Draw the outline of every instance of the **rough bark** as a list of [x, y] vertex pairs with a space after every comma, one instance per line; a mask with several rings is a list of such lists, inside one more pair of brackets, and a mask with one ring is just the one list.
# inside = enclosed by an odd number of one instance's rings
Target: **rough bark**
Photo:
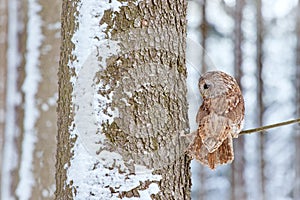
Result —
[[[246, 199], [246, 190], [244, 176], [245, 170], [244, 172], [245, 166], [244, 147], [244, 143], [245, 137], [240, 137], [234, 141], [235, 156], [234, 161], [232, 164], [232, 174], [231, 181], [232, 179], [231, 194], [231, 199], [233, 200]], [[242, 90], [241, 79], [243, 75], [242, 71], [243, 59], [243, 53], [242, 49], [243, 39], [242, 23], [243, 17], [243, 9], [245, 4], [244, 0], [241, 0], [236, 2], [234, 17], [235, 21], [234, 38], [234, 65], [235, 77]]]
[[71, 106], [71, 100], [72, 86], [70, 80], [71, 74], [70, 70], [68, 66], [68, 62], [75, 60], [72, 56], [72, 50], [74, 50], [74, 45], [71, 40], [74, 32], [77, 27], [75, 20], [75, 14], [78, 14], [76, 10], [78, 1], [63, 1], [62, 5], [61, 30], [61, 45], [60, 60], [58, 74], [58, 89], [59, 95], [57, 107], [58, 118], [57, 125], [58, 130], [57, 137], [56, 169], [56, 184], [55, 199], [59, 200], [64, 199], [72, 199], [72, 189], [70, 184], [65, 184], [67, 177], [67, 171], [65, 165], [70, 164], [70, 160], [72, 156], [72, 149], [75, 139], [70, 139], [69, 128], [72, 122]]
[[[146, 196], [156, 199], [190, 199], [190, 178], [189, 161], [179, 145], [178, 133], [188, 131], [186, 91], [185, 45], [186, 29], [186, 3], [182, 1], [169, 2], [165, 1], [141, 1], [137, 5], [129, 1], [117, 11], [111, 9], [105, 11], [99, 23], [100, 27], [105, 24], [106, 39], [99, 34], [94, 36], [101, 41], [111, 41], [105, 46], [98, 46], [99, 70], [88, 81], [83, 78], [86, 67], [90, 65], [90, 56], [80, 70], [73, 73], [71, 68], [77, 58], [72, 56], [72, 52], [76, 47], [72, 40], [72, 35], [81, 24], [72, 16], [82, 14], [76, 12], [77, 4], [64, 1], [62, 17], [62, 45], [61, 60], [59, 72], [58, 131], [57, 171], [56, 176], [57, 182], [56, 199], [72, 199], [79, 195], [87, 195], [96, 198], [107, 196], [121, 198], [145, 197], [143, 192], [150, 192]], [[98, 159], [88, 173], [99, 170], [108, 172], [104, 174], [98, 174], [100, 179], [114, 180], [118, 177], [120, 183], [89, 182], [86, 186], [70, 175], [72, 170], [76, 168], [76, 159], [85, 152], [76, 150], [82, 143], [93, 157]], [[83, 106], [87, 110], [95, 107], [80, 100], [82, 96], [89, 95], [85, 98], [90, 99], [91, 94], [79, 89], [86, 86], [83, 81], [97, 85], [96, 111], [96, 124], [99, 124], [99, 129], [90, 134], [91, 126], [84, 130], [85, 126], [78, 113], [84, 113]], [[149, 174], [149, 178], [143, 180], [136, 169], [137, 165], [155, 170]], [[138, 185], [129, 189], [123, 189], [125, 181], [129, 183], [139, 180]], [[100, 137], [99, 141], [84, 140], [88, 134]], [[108, 163], [109, 158], [103, 155], [107, 153], [121, 158], [112, 160], [112, 164]], [[147, 190], [156, 185], [160, 188], [157, 192]], [[76, 83], [71, 86], [70, 79], [76, 77]], [[119, 49], [120, 53], [116, 55], [113, 48]], [[105, 136], [104, 142], [100, 139]], [[73, 91], [76, 96], [71, 96]], [[104, 115], [108, 120], [103, 120]], [[71, 98], [75, 98], [72, 104]], [[116, 109], [118, 114], [114, 116]], [[98, 149], [92, 148], [98, 145]], [[162, 177], [156, 179], [150, 177]]]

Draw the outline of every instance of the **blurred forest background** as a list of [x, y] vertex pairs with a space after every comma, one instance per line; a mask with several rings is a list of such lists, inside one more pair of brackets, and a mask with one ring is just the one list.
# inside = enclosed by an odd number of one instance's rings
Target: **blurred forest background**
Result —
[[[292, 0], [277, 0], [273, 1], [265, 0], [250, 1], [246, 0], [230, 0], [218, 1], [198, 0], [189, 2], [188, 19], [188, 37], [198, 41], [206, 51], [217, 68], [234, 75], [241, 86], [244, 96], [246, 109], [245, 124], [245, 129], [278, 122], [293, 118], [299, 117], [300, 111], [300, 1]], [[233, 164], [219, 168], [215, 171], [211, 171], [192, 161], [193, 182], [192, 191], [192, 199], [300, 199], [300, 129], [299, 125], [281, 127], [267, 131], [267, 134], [259, 133], [241, 136], [234, 142], [235, 159]], [[193, 107], [195, 103], [191, 102], [190, 119], [192, 124], [197, 106]], [[198, 71], [203, 72], [208, 69], [203, 68]], [[191, 94], [188, 99], [193, 99]], [[195, 124], [190, 125], [195, 128]], [[193, 84], [189, 83], [191, 88]]]
[[[0, 169], [1, 200], [10, 197], [17, 199], [53, 199], [55, 188], [56, 114], [57, 84], [57, 74], [60, 46], [60, 20], [61, 0], [37, 1], [0, 0]], [[300, 0], [237, 0], [195, 0], [188, 2], [188, 37], [200, 43], [218, 69], [234, 75], [240, 84], [245, 98], [246, 112], [245, 129], [300, 117]], [[230, 165], [219, 167], [215, 172], [192, 161], [192, 199], [230, 199], [234, 200], [245, 199], [300, 199], [300, 125], [291, 125], [270, 130], [265, 134], [255, 133], [243, 136], [235, 140], [235, 161]], [[205, 63], [187, 65], [191, 70], [198, 73], [190, 73], [188, 78], [191, 129], [195, 129], [195, 117], [200, 101], [196, 82], [202, 72], [206, 71]], [[199, 61], [204, 60], [204, 54], [199, 52]]]

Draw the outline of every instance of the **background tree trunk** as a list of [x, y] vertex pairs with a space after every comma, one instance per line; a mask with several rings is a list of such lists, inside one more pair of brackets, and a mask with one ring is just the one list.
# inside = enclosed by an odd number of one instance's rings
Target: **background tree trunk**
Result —
[[[6, 104], [6, 91], [7, 59], [7, 51], [8, 45], [7, 41], [8, 35], [8, 0], [0, 0], [0, 18], [2, 19], [0, 22], [0, 37], [1, 35], [0, 42], [0, 94], [0, 165], [2, 168], [3, 164], [3, 148], [5, 136], [5, 126], [6, 118], [5, 120]], [[2, 180], [2, 169], [0, 172], [0, 179], [1, 180]], [[1, 181], [0, 180], [0, 187], [2, 189], [1, 185]], [[1, 196], [1, 189], [0, 191], [0, 198]]]
[[[206, 49], [206, 42], [208, 34], [208, 25], [206, 17], [206, 0], [202, 0], [201, 3], [201, 18], [202, 20], [200, 25], [201, 39], [201, 44], [204, 50]], [[207, 59], [206, 52], [204, 51], [202, 51], [201, 60], [201, 74], [207, 72], [208, 68], [206, 60]]]
[[[232, 175], [231, 180], [232, 178], [232, 183], [231, 190], [232, 188], [231, 200], [247, 199], [246, 193], [245, 180], [245, 152], [244, 148], [245, 138], [240, 136], [238, 139], [234, 140], [234, 144], [235, 154], [234, 162], [232, 164], [232, 169], [231, 173]], [[239, 0], [241, 1], [236, 1], [234, 16], [235, 21], [234, 38], [234, 65], [235, 77], [243, 92], [242, 84], [241, 86], [241, 81], [243, 74], [242, 70], [243, 62], [243, 49], [242, 51], [243, 37], [242, 25], [243, 17], [243, 11], [245, 3], [244, 0]]]
[[[296, 30], [295, 30], [297, 38], [296, 51], [296, 79], [295, 77], [296, 83], [295, 85], [296, 89], [296, 100], [296, 117], [300, 117], [300, 92], [299, 94], [300, 88], [300, 0], [298, 0], [298, 4], [296, 10], [297, 15], [296, 16]], [[299, 199], [300, 197], [300, 156], [299, 158], [300, 152], [300, 124], [299, 124], [295, 126], [295, 133], [296, 131], [295, 138], [295, 177], [294, 182], [295, 180], [294, 191], [294, 199]]]
[[[7, 73], [6, 104], [5, 119], [6, 117], [3, 151], [3, 159], [1, 169], [2, 173], [1, 180], [1, 198], [4, 199], [17, 198], [16, 190], [20, 180], [19, 173], [21, 162], [21, 144], [23, 137], [23, 126], [22, 124], [24, 113], [22, 109], [23, 105], [23, 96], [21, 92], [22, 84], [24, 80], [24, 58], [26, 45], [25, 42], [27, 34], [24, 25], [27, 20], [26, 16], [27, 8], [26, 2], [21, 2], [13, 0], [8, 2], [8, 7], [7, 14], [8, 26], [7, 49], [4, 51], [7, 51]], [[20, 6], [23, 10], [17, 10]]]
[[179, 133], [189, 133], [187, 114], [185, 52], [186, 24], [186, 3], [182, 1], [175, 1], [171, 3], [164, 1], [141, 1], [136, 5], [130, 2], [124, 2], [117, 4], [94, 1], [79, 1], [73, 2], [63, 1], [62, 24], [62, 43], [61, 62], [59, 72], [58, 129], [58, 141], [56, 178], [57, 182], [56, 199], [72, 199], [101, 198], [105, 199], [120, 197], [147, 199], [151, 197], [155, 199], [190, 199], [190, 179], [189, 160], [184, 154], [184, 145], [179, 137]]
[[6, 93], [5, 134], [1, 162], [1, 199], [53, 199], [55, 187], [55, 158], [54, 156], [56, 148], [56, 128], [57, 70], [59, 56], [60, 38], [60, 1], [51, 1], [51, 4], [45, 5], [35, 1], [20, 1], [11, 0], [6, 4], [1, 2], [1, 6], [7, 5], [6, 17], [1, 18], [1, 22], [6, 23], [8, 28], [1, 29], [3, 38], [7, 46], [1, 53], [1, 59], [4, 63], [0, 67], [7, 67], [7, 71], [2, 72], [7, 74], [7, 79], [3, 78], [1, 73], [1, 80], [7, 86], [0, 91]]
[[[258, 119], [257, 124], [258, 122], [258, 127], [263, 126], [263, 119], [265, 107], [263, 100], [264, 91], [263, 64], [263, 30], [262, 4], [262, 0], [257, 0], [257, 8], [256, 6], [257, 11], [256, 13], [257, 17], [256, 21], [257, 27], [256, 51], [257, 67], [257, 103], [258, 107], [257, 111], [258, 115]], [[264, 153], [265, 143], [265, 137], [264, 132], [261, 132], [259, 138], [259, 147], [258, 152], [259, 150], [260, 176], [260, 180], [261, 198], [262, 200], [266, 199], [266, 192], [265, 185], [266, 187], [265, 172], [265, 157]]]
[[31, 199], [38, 199], [49, 200], [54, 198], [55, 184], [55, 163], [56, 143], [56, 138], [57, 128], [56, 124], [57, 120], [56, 109], [56, 103], [58, 94], [57, 91], [57, 74], [59, 61], [60, 41], [60, 22], [61, 0], [47, 1], [40, 1], [36, 2], [43, 8], [37, 14], [40, 18], [42, 22], [40, 29], [40, 34], [44, 37], [39, 47], [40, 54], [38, 59], [40, 64], [38, 66], [40, 74], [38, 87], [35, 97], [38, 109], [39, 115], [36, 121], [35, 129], [38, 134], [36, 134], [36, 142], [33, 153], [33, 175], [35, 182], [32, 188]]

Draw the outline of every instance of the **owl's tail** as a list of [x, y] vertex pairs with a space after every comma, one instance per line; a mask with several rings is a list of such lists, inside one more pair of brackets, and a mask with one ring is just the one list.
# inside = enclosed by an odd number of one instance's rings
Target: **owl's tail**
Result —
[[206, 165], [212, 169], [214, 169], [219, 165], [227, 164], [232, 162], [234, 158], [233, 146], [232, 137], [230, 136], [226, 139], [225, 139], [220, 147], [210, 154], [207, 149], [203, 144], [200, 136], [198, 134], [194, 139], [194, 140], [188, 148], [187, 151], [190, 156], [194, 159], [198, 160], [202, 164]]

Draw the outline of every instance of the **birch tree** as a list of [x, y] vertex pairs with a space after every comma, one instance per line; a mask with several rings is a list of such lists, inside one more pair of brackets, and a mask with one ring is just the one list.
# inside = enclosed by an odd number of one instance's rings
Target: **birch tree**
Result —
[[58, 141], [56, 175], [57, 184], [56, 199], [114, 199], [118, 198], [163, 199], [188, 199], [190, 195], [190, 181], [189, 160], [184, 155], [185, 142], [179, 138], [179, 134], [189, 132], [187, 114], [185, 52], [186, 24], [186, 3], [180, 0], [172, 2], [162, 1], [79, 1], [63, 1], [62, 26], [62, 48], [59, 72], [58, 130]]

